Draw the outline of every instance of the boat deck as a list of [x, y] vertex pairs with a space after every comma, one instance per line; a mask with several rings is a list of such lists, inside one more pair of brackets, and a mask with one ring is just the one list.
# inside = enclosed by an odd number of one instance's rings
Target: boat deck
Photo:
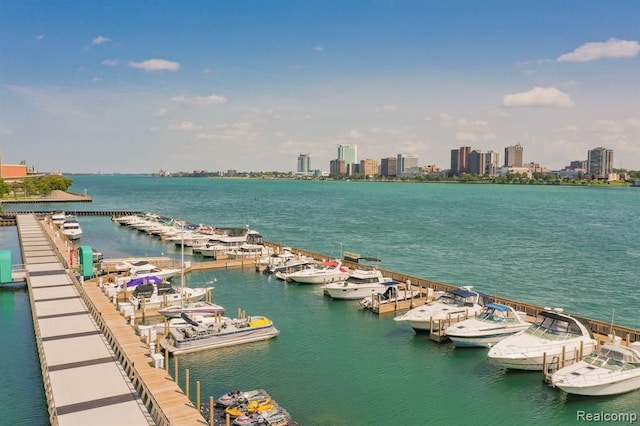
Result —
[[112, 424], [146, 425], [155, 424], [96, 323], [93, 319], [71, 277], [58, 256], [52, 243], [34, 215], [18, 215], [17, 220], [18, 232], [25, 266], [26, 280], [30, 296], [33, 320], [51, 423], [61, 425]]

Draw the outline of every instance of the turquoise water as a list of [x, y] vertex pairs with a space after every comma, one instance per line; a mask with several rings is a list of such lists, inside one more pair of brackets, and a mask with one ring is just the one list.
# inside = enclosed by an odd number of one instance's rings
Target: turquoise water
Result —
[[[218, 226], [249, 226], [260, 231], [267, 240], [337, 256], [344, 250], [381, 258], [383, 268], [457, 285], [472, 285], [479, 290], [540, 305], [564, 307], [567, 312], [607, 321], [640, 329], [637, 286], [640, 252], [638, 240], [640, 197], [638, 188], [612, 188], [289, 181], [143, 177], [139, 176], [74, 176], [74, 192], [86, 191], [94, 198], [93, 204], [43, 205], [42, 209], [125, 209], [151, 211]], [[189, 285], [200, 286], [216, 278], [214, 299], [233, 314], [239, 308], [271, 317], [282, 333], [274, 340], [180, 357], [180, 371], [189, 368], [194, 396], [196, 379], [200, 381], [203, 399], [235, 389], [265, 388], [304, 425], [425, 424], [487, 424], [499, 417], [501, 422], [532, 424], [569, 424], [576, 421], [578, 411], [595, 412], [640, 413], [640, 391], [612, 398], [572, 398], [543, 384], [540, 373], [508, 373], [487, 361], [485, 349], [456, 350], [449, 344], [437, 344], [385, 316], [380, 317], [358, 309], [357, 302], [333, 301], [323, 296], [318, 287], [287, 284], [249, 270], [194, 273], [187, 277]], [[103, 217], [80, 217], [84, 232], [82, 243], [95, 246], [109, 258], [126, 255], [181, 256], [174, 247], [122, 227]], [[35, 356], [14, 358], [24, 363], [35, 363]], [[30, 398], [41, 391], [35, 386], [25, 389]], [[13, 406], [1, 404], [17, 418]], [[33, 333], [27, 326], [21, 334]]]

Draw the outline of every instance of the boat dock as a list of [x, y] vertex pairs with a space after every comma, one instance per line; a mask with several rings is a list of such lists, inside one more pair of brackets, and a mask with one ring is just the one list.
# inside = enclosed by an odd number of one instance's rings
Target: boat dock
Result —
[[98, 286], [86, 285], [71, 273], [63, 256], [66, 251], [65, 240], [55, 236], [52, 226], [43, 225], [34, 215], [17, 215], [18, 233], [23, 257], [37, 343], [50, 421], [54, 425], [116, 424], [139, 425], [206, 425], [205, 419], [164, 368], [155, 368], [161, 361], [152, 356], [147, 346], [100, 290]]

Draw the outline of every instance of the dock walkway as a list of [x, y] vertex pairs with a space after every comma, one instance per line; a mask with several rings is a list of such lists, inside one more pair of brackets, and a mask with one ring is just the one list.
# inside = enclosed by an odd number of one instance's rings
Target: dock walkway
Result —
[[26, 279], [30, 296], [33, 320], [51, 424], [63, 425], [112, 424], [149, 425], [154, 422], [91, 315], [72, 279], [66, 270], [51, 242], [35, 217], [31, 215], [17, 217], [18, 232], [26, 271]]
[[206, 425], [205, 419], [165, 369], [155, 367], [147, 346], [101, 290], [96, 282], [79, 282], [66, 268], [65, 254], [68, 248], [63, 237], [56, 237], [54, 227], [40, 222], [34, 215], [19, 215], [17, 221], [31, 301], [36, 336], [49, 410], [51, 425], [111, 425], [115, 424], [138, 425]]

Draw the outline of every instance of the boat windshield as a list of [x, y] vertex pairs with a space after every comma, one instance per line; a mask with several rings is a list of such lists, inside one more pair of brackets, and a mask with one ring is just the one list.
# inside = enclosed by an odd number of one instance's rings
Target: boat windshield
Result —
[[359, 278], [351, 276], [346, 280], [346, 284], [347, 283], [358, 285], [362, 284], [375, 283], [379, 282], [378, 278], [377, 277], [373, 277]]
[[490, 307], [485, 307], [480, 313], [477, 317], [478, 320], [491, 323], [498, 323], [515, 322], [516, 320], [510, 313], [510, 311], [506, 311], [497, 309]]
[[569, 318], [552, 315], [549, 315], [541, 313], [537, 317], [535, 321], [525, 332], [537, 337], [541, 337], [550, 340], [563, 340], [570, 339], [582, 336], [583, 334], [579, 326]]
[[640, 368], [640, 360], [631, 353], [628, 353], [625, 349], [605, 345], [595, 352], [593, 352], [584, 358], [584, 362], [593, 366], [613, 370], [627, 370], [636, 368]]

